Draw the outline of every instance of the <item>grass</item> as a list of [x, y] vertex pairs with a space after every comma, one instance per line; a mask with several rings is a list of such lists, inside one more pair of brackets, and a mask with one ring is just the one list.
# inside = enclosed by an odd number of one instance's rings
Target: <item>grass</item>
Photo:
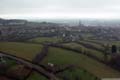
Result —
[[120, 41], [112, 41], [110, 42], [109, 43], [109, 44], [114, 45], [116, 45], [120, 47]]
[[33, 73], [32, 71], [32, 73], [28, 79], [26, 80], [49, 80], [47, 78], [34, 71]]
[[95, 75], [100, 78], [109, 77], [107, 78], [114, 77], [120, 77], [120, 73], [118, 71], [114, 70], [111, 68], [101, 63], [97, 62], [97, 61], [90, 58], [84, 55], [75, 53], [76, 52], [68, 51], [63, 49], [51, 47], [49, 50], [49, 52], [48, 56], [44, 59], [42, 63], [44, 64], [51, 63], [52, 63], [56, 65], [60, 65], [73, 64], [78, 65], [78, 66], [83, 68], [89, 72]]
[[25, 43], [11, 42], [0, 42], [0, 51], [2, 51], [16, 56], [19, 57], [29, 60], [32, 60], [36, 55], [37, 54], [41, 52], [42, 45], [32, 44]]
[[77, 43], [72, 42], [70, 43], [65, 43], [62, 45], [70, 47], [74, 49], [74, 48], [83, 49], [83, 46], [77, 44]]
[[105, 59], [102, 57], [104, 57], [103, 53], [99, 51], [92, 49], [87, 48], [80, 44], [74, 43], [66, 43], [62, 45], [64, 45], [64, 46], [69, 48], [74, 49], [81, 52], [85, 52], [89, 54], [93, 55], [102, 60]]
[[90, 42], [98, 44], [103, 46], [104, 45], [109, 44], [110, 48], [112, 45], [116, 45], [118, 47], [119, 53], [120, 51], [120, 41], [105, 41], [93, 40], [89, 40]]
[[85, 52], [88, 54], [89, 54], [93, 55], [101, 60], [104, 60], [104, 55], [102, 54], [105, 54], [99, 51], [95, 50], [94, 50], [87, 48], [85, 48]]
[[113, 44], [119, 45], [120, 43], [120, 41], [108, 41], [96, 40], [86, 40], [89, 42], [95, 43], [99, 45], [103, 45], [101, 46], [108, 44], [112, 45]]
[[6, 60], [7, 67], [9, 67], [9, 68], [17, 64], [18, 63], [14, 60], [8, 59], [9, 58], [4, 58], [5, 62]]
[[[59, 66], [68, 64], [72, 64], [76, 65], [81, 69], [77, 69], [77, 68], [72, 71], [68, 70], [63, 72], [59, 74], [63, 76], [69, 76], [70, 79], [73, 80], [77, 77], [82, 78], [84, 80], [93, 80], [97, 78], [93, 76], [94, 75], [98, 77], [99, 78], [109, 78], [114, 77], [112, 78], [120, 77], [120, 73], [117, 71], [109, 67], [104, 64], [97, 62], [97, 61], [82, 54], [79, 54], [75, 52], [66, 50], [60, 48], [50, 47], [49, 50], [49, 52], [45, 59], [41, 63], [47, 65], [48, 63], [52, 63]], [[42, 45], [33, 44], [29, 43], [10, 42], [0, 42], [0, 51], [6, 52], [16, 56], [21, 57], [28, 60], [32, 60], [36, 55], [37, 54], [41, 51]], [[83, 46], [79, 44], [75, 43], [65, 43], [64, 46], [72, 48], [72, 49], [83, 50], [87, 51], [87, 52], [96, 56], [102, 59], [103, 55], [99, 51], [90, 49]], [[47, 80], [44, 76], [37, 74], [39, 73], [34, 72], [28, 79], [29, 80]], [[85, 74], [83, 70], [87, 70], [87, 71]], [[93, 75], [91, 76], [92, 73]]]
[[16, 61], [6, 58], [2, 59], [6, 62], [1, 62], [0, 60], [0, 65], [4, 66], [5, 67], [1, 67], [0, 70], [0, 74], [5, 74], [9, 68], [17, 64]]
[[83, 52], [85, 48], [83, 46], [73, 42], [69, 43], [67, 43], [61, 44], [65, 47], [66, 47], [77, 50], [81, 52]]
[[95, 76], [94, 76], [91, 74], [82, 69], [78, 68], [71, 68], [73, 69], [69, 69], [64, 71], [57, 74], [58, 77], [64, 80], [64, 79], [67, 80], [95, 80]]
[[105, 46], [103, 45], [109, 42], [106, 41], [96, 40], [85, 40], [87, 41], [101, 46]]
[[79, 41], [79, 42], [92, 47], [92, 48], [103, 51], [104, 49], [104, 47], [100, 45], [86, 41]]
[[57, 42], [61, 42], [62, 40], [62, 39], [55, 37], [39, 37], [37, 38], [31, 39], [28, 41], [33, 42], [40, 43], [51, 42], [56, 43]]

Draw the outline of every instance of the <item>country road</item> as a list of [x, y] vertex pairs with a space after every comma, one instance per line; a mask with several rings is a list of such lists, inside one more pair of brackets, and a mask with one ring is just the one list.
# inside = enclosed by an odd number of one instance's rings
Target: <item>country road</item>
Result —
[[33, 63], [29, 61], [18, 57], [7, 53], [3, 52], [0, 51], [0, 56], [5, 57], [12, 59], [21, 63], [27, 67], [28, 67], [38, 72], [51, 80], [59, 80], [54, 74], [50, 73], [45, 70], [40, 66], [36, 64], [33, 64]]

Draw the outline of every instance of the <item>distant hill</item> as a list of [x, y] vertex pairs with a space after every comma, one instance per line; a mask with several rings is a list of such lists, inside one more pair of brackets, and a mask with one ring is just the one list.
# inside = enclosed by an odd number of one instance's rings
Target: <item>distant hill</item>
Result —
[[81, 23], [85, 25], [86, 26], [94, 26], [98, 27], [96, 26], [100, 27], [98, 26], [109, 27], [120, 27], [120, 19], [107, 19], [109, 20], [101, 19], [32, 19], [30, 21], [38, 22], [42, 22], [45, 21], [55, 23], [59, 23], [72, 26], [76, 26], [79, 25], [80, 20], [81, 22]]
[[23, 25], [27, 23], [27, 20], [15, 19], [4, 19], [0, 18], [0, 25], [2, 26], [6, 25], [4, 26], [9, 25]]

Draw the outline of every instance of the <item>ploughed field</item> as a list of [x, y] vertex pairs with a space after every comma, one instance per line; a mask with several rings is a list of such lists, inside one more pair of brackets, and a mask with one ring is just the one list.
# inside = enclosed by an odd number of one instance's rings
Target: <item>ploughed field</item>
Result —
[[[105, 43], [97, 41], [90, 40], [88, 41], [81, 41], [65, 43], [58, 44], [62, 46], [63, 47], [56, 47], [50, 46], [48, 47], [48, 51], [44, 57], [41, 61], [37, 61], [38, 66], [40, 65], [38, 64], [45, 66], [45, 67], [51, 69], [47, 71], [50, 72], [50, 70], [56, 71], [56, 73], [52, 73], [61, 80], [98, 80], [102, 78], [115, 78], [120, 77], [120, 72], [103, 63], [100, 62], [93, 58], [86, 55], [84, 54], [89, 54], [94, 56], [101, 60], [104, 60], [104, 45]], [[47, 43], [47, 42], [51, 43], [62, 42], [62, 40], [58, 38], [54, 38], [42, 37], [43, 38], [38, 38], [32, 39], [25, 43], [19, 42], [0, 42], [0, 51], [5, 52], [18, 57], [28, 60], [32, 62], [36, 57], [39, 54], [43, 54], [42, 51], [44, 45], [40, 43]], [[46, 77], [46, 76], [40, 74], [35, 71], [32, 70], [31, 75], [30, 73], [27, 79], [28, 80], [48, 80]], [[15, 65], [15, 62], [7, 60], [8, 63], [11, 64], [11, 67]], [[51, 64], [54, 66], [52, 68], [48, 65]]]

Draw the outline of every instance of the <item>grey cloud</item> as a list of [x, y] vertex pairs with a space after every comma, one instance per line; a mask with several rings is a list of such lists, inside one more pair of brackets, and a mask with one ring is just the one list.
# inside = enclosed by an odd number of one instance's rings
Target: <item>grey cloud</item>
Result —
[[79, 14], [79, 13], [82, 14], [90, 14], [88, 13], [93, 14], [98, 14], [98, 13], [102, 15], [105, 13], [106, 15], [107, 13], [114, 16], [120, 14], [120, 0], [0, 0], [0, 16], [3, 15], [7, 15], [20, 14], [18, 15], [27, 14], [42, 14], [40, 13], [44, 14], [48, 14], [48, 16], [50, 12], [50, 14], [55, 13], [53, 14], [59, 13], [59, 14], [61, 13], [62, 15], [70, 13]]

